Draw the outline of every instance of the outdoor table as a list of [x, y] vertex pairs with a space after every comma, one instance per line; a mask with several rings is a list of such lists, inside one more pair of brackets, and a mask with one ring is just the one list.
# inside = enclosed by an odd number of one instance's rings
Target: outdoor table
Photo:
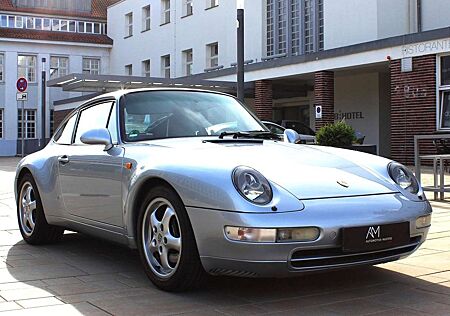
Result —
[[446, 139], [450, 139], [450, 134], [443, 134], [439, 135], [415, 135], [414, 138], [415, 172], [416, 177], [421, 184], [421, 160], [433, 160], [433, 186], [423, 186], [424, 191], [430, 191], [434, 192], [434, 199], [436, 200], [438, 197], [438, 193], [440, 193], [439, 198], [440, 200], [444, 200], [444, 192], [450, 192], [450, 187], [445, 185], [444, 169], [444, 165], [446, 160], [450, 160], [450, 154], [444, 154], [420, 155], [419, 150], [419, 140], [427, 140]]

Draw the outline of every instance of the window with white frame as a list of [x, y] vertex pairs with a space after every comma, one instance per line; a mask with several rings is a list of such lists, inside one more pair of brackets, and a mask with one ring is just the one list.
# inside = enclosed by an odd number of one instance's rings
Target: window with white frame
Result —
[[147, 31], [151, 29], [151, 7], [152, 6], [148, 5], [142, 8], [142, 32]]
[[0, 54], [0, 82], [3, 82], [4, 80], [4, 63], [5, 65], [4, 58], [4, 54]]
[[125, 15], [125, 37], [128, 37], [133, 35], [133, 13], [131, 12]]
[[281, 54], [292, 55], [298, 55], [311, 53], [323, 50], [324, 46], [324, 17], [323, 0], [266, 0], [266, 54], [268, 57]]
[[43, 21], [43, 25], [42, 29], [46, 31], [50, 31], [51, 29], [51, 20], [48, 18], [44, 18]]
[[218, 6], [218, 0], [206, 0], [207, 2], [207, 3], [206, 7], [209, 8], [215, 7]]
[[161, 71], [162, 77], [166, 78], [170, 78], [171, 76], [171, 64], [170, 55], [166, 55], [161, 57]]
[[4, 109], [1, 109], [0, 107], [0, 138], [1, 140], [4, 136], [3, 134], [4, 126], [3, 121], [4, 123]]
[[161, 0], [161, 24], [165, 24], [170, 23], [170, 0]]
[[52, 79], [64, 76], [68, 74], [69, 72], [69, 57], [51, 56], [50, 59], [50, 79]]
[[151, 75], [151, 62], [149, 58], [148, 60], [144, 60], [142, 63], [142, 76], [146, 77], [150, 77]]
[[219, 46], [217, 42], [216, 43], [212, 43], [208, 45], [207, 46], [207, 67], [210, 68], [217, 67], [219, 64]]
[[24, 55], [18, 55], [18, 78], [22, 77], [27, 79], [29, 83], [35, 83], [36, 81], [36, 56]]
[[43, 26], [42, 21], [44, 19], [40, 18], [35, 18], [35, 29], [38, 30], [42, 30]]
[[22, 132], [24, 129], [24, 138], [27, 139], [35, 139], [36, 137], [36, 110], [26, 109], [24, 112], [24, 122], [22, 122], [22, 109], [18, 109], [18, 138], [21, 139], [22, 137]]
[[191, 49], [187, 49], [189, 50], [185, 50], [182, 52], [183, 62], [183, 75], [187, 76], [192, 75], [193, 61], [193, 50]]
[[444, 130], [445, 129], [450, 129], [450, 55], [445, 56], [441, 56], [440, 58], [439, 86], [439, 92], [440, 124], [439, 128]]
[[132, 64], [127, 64], [129, 65], [125, 65], [125, 75], [132, 76], [133, 72], [133, 68]]
[[68, 32], [69, 21], [65, 20], [60, 20], [60, 31], [67, 32]]
[[35, 21], [34, 17], [27, 17], [26, 20], [26, 28], [29, 29], [34, 29], [35, 27]]
[[23, 28], [24, 24], [23, 22], [24, 18], [21, 16], [16, 16], [15, 19], [15, 28]]
[[95, 22], [79, 21], [64, 19], [29, 16], [27, 16], [0, 14], [0, 28], [20, 28], [44, 31], [70, 32], [98, 34], [106, 34], [106, 23]]
[[98, 58], [83, 58], [83, 73], [86, 74], [91, 74], [96, 75], [100, 74], [100, 59]]
[[183, 0], [183, 16], [188, 16], [193, 14], [193, 0]]

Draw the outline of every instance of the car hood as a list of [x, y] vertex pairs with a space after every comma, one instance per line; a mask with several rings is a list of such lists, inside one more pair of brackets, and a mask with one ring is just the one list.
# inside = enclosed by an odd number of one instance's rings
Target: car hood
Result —
[[310, 199], [383, 194], [398, 192], [398, 190], [392, 182], [382, 171], [386, 171], [389, 160], [379, 157], [353, 151], [312, 145], [297, 145], [273, 141], [256, 142], [234, 141], [214, 142], [218, 139], [197, 139], [186, 138], [182, 139], [172, 139], [148, 142], [146, 144], [158, 147], [162, 150], [166, 149], [171, 151], [170, 157], [178, 157], [178, 160], [172, 162], [191, 168], [226, 169], [230, 172], [237, 166], [247, 166], [255, 169], [262, 173], [268, 180], [284, 188], [300, 199]]

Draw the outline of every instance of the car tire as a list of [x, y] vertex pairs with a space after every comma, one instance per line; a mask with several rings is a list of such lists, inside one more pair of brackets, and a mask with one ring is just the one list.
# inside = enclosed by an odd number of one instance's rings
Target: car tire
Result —
[[180, 198], [171, 188], [164, 186], [158, 186], [151, 190], [146, 197], [141, 207], [137, 224], [137, 240], [140, 257], [147, 275], [154, 285], [163, 290], [171, 292], [177, 292], [184, 291], [198, 287], [202, 282], [206, 274], [202, 266], [199, 256], [193, 231], [184, 205]]
[[19, 228], [24, 240], [29, 244], [36, 245], [55, 243], [61, 240], [64, 233], [64, 229], [53, 225], [49, 225], [45, 217], [42, 203], [37, 186], [31, 174], [26, 174], [20, 179], [18, 187], [17, 209], [17, 213]]

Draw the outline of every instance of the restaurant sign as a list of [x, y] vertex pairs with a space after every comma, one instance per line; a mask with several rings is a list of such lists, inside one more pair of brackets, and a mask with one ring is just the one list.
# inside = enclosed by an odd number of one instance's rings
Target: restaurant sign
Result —
[[402, 57], [411, 57], [425, 55], [430, 54], [434, 54], [448, 52], [450, 51], [450, 39], [440, 39], [442, 40], [437, 40], [418, 43], [403, 45], [402, 48]]

